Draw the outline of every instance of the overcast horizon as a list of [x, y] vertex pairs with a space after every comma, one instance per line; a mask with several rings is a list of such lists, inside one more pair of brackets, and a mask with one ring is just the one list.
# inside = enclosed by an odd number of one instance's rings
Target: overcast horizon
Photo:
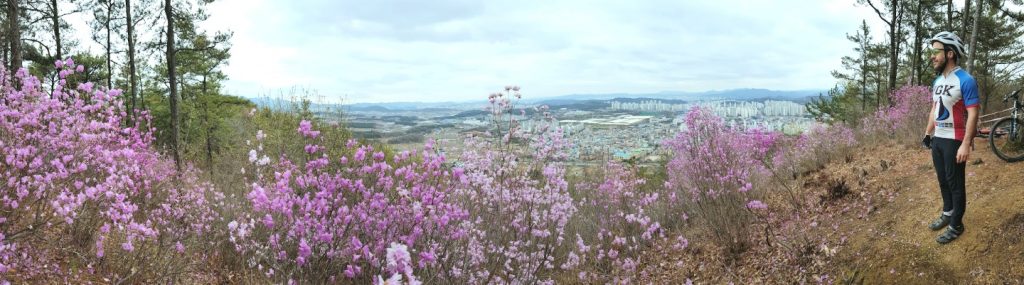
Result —
[[470, 101], [483, 99], [507, 85], [520, 85], [525, 98], [539, 98], [574, 94], [684, 92], [754, 88], [785, 91], [830, 89], [836, 82], [829, 72], [840, 68], [840, 57], [851, 54], [853, 46], [846, 38], [866, 18], [876, 40], [885, 35], [878, 28], [881, 22], [869, 7], [855, 6], [853, 1], [789, 1], [785, 4], [743, 1], [688, 2], [662, 1], [562, 1], [525, 4], [502, 1], [479, 2], [450, 0], [426, 2], [407, 0], [367, 2], [316, 0], [299, 2], [220, 0], [208, 5], [209, 20], [201, 25], [209, 30], [231, 30], [233, 34], [230, 63], [222, 69], [230, 79], [224, 84], [226, 93], [249, 97], [284, 94], [295, 88], [315, 91], [323, 101], [333, 103]]

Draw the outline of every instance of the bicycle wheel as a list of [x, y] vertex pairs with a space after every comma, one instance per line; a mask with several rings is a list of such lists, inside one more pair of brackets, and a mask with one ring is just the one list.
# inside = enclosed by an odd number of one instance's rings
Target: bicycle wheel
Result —
[[1024, 160], [1024, 121], [1016, 118], [1005, 118], [996, 122], [992, 128], [989, 137], [989, 144], [994, 153], [1000, 158], [1008, 162], [1015, 162]]

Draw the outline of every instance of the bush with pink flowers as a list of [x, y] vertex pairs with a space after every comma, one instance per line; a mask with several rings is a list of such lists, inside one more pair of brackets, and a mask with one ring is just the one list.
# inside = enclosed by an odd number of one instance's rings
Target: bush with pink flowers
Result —
[[312, 122], [303, 120], [294, 130], [304, 138], [305, 152], [302, 157], [281, 156], [271, 159], [263, 145], [266, 135], [261, 131], [257, 132], [254, 145], [249, 154], [249, 166], [241, 170], [249, 190], [236, 218], [227, 225], [231, 242], [237, 251], [245, 255], [246, 264], [272, 280], [312, 282], [329, 282], [341, 280], [368, 282], [384, 268], [386, 251], [390, 244], [396, 243], [415, 255], [412, 265], [428, 275], [446, 271], [445, 265], [438, 262], [442, 253], [458, 250], [454, 242], [467, 234], [459, 227], [467, 212], [454, 202], [452, 190], [462, 173], [452, 170], [444, 158], [429, 144], [417, 153], [403, 152], [390, 157], [368, 145], [361, 145], [353, 140], [347, 141], [339, 155], [329, 155], [319, 131], [314, 128]]
[[586, 283], [630, 283], [638, 281], [646, 272], [641, 271], [640, 264], [653, 261], [645, 252], [652, 249], [655, 243], [666, 238], [665, 233], [658, 215], [659, 207], [663, 207], [663, 191], [645, 191], [644, 186], [646, 180], [638, 174], [634, 167], [617, 163], [610, 162], [601, 170], [604, 178], [594, 182], [583, 181], [576, 185], [574, 196], [578, 210], [572, 221], [571, 226], [575, 233], [575, 241], [567, 255], [566, 262], [561, 265], [561, 269], [579, 271], [575, 276], [578, 281]]
[[173, 164], [151, 147], [153, 130], [120, 125], [125, 116], [120, 110], [119, 90], [102, 90], [89, 83], [67, 86], [66, 79], [77, 71], [71, 59], [54, 63], [60, 70], [59, 81], [52, 92], [44, 91], [41, 82], [22, 69], [12, 76], [0, 70], [3, 91], [0, 95], [0, 179], [3, 183], [0, 192], [0, 275], [33, 282], [73, 282], [77, 276], [100, 274], [112, 282], [159, 282], [179, 277], [196, 263], [179, 256], [197, 254], [204, 234], [210, 231], [209, 222], [216, 218], [209, 204], [219, 195], [209, 187], [195, 180], [195, 172], [176, 172]]
[[734, 254], [741, 252], [747, 247], [748, 230], [753, 217], [746, 210], [746, 205], [752, 201], [760, 199], [764, 189], [758, 189], [767, 174], [765, 161], [774, 155], [774, 150], [778, 135], [754, 130], [750, 131], [728, 128], [723, 120], [706, 109], [695, 107], [686, 114], [686, 128], [674, 138], [666, 142], [673, 152], [673, 156], [667, 165], [669, 178], [666, 183], [672, 203], [682, 204], [680, 217], [684, 214], [693, 215], [712, 239]]
[[550, 281], [551, 272], [557, 269], [560, 249], [566, 242], [565, 228], [577, 208], [568, 192], [569, 186], [565, 179], [565, 164], [567, 143], [546, 106], [537, 107], [534, 118], [528, 118], [523, 110], [515, 114], [514, 99], [520, 98], [519, 87], [508, 86], [504, 92], [490, 95], [491, 129], [484, 136], [468, 138], [465, 143], [466, 148], [459, 160], [463, 174], [456, 193], [470, 217], [460, 225], [467, 235], [462, 253], [447, 256], [455, 265], [448, 279], [460, 283], [530, 283]]
[[928, 121], [928, 113], [932, 105], [932, 95], [928, 86], [904, 86], [891, 93], [890, 97], [892, 101], [891, 106], [880, 109], [862, 120], [862, 131], [867, 138], [875, 138], [879, 137], [902, 140], [906, 143], [913, 142], [920, 138]]
[[[860, 140], [879, 138], [906, 139], [924, 124], [927, 88], [905, 87], [894, 92], [894, 106], [877, 111], [856, 130], [844, 125], [818, 126], [796, 137], [773, 132], [732, 128], [706, 108], [692, 108], [686, 116], [686, 128], [664, 143], [670, 160], [657, 170], [665, 177], [650, 180], [637, 165], [607, 162], [578, 180], [568, 179], [567, 152], [573, 146], [545, 105], [528, 112], [517, 108], [519, 88], [511, 85], [489, 97], [490, 129], [465, 138], [460, 156], [450, 159], [430, 141], [419, 150], [394, 153], [378, 145], [361, 143], [301, 115], [267, 119], [279, 124], [269, 130], [253, 122], [237, 124], [250, 139], [218, 164], [232, 168], [210, 176], [220, 189], [215, 189], [191, 168], [180, 173], [153, 145], [153, 128], [124, 126], [118, 90], [103, 90], [85, 82], [69, 88], [67, 79], [80, 69], [70, 61], [60, 61], [57, 88], [47, 93], [39, 80], [21, 70], [13, 76], [0, 71], [0, 220], [0, 281], [71, 283], [99, 278], [111, 283], [140, 283], [232, 281], [238, 271], [247, 282], [420, 284], [425, 283], [512, 284], [569, 281], [585, 283], [644, 283], [654, 272], [652, 252], [668, 248], [695, 253], [697, 248], [722, 248], [732, 263], [751, 251], [784, 261], [761, 268], [768, 272], [822, 269], [807, 259], [827, 257], [837, 248], [825, 236], [802, 232], [803, 225], [816, 225], [825, 206], [812, 202], [818, 193], [798, 193], [789, 182], [818, 170], [830, 162], [845, 159]], [[255, 110], [237, 120], [258, 120]], [[139, 127], [152, 125], [144, 112]], [[808, 281], [807, 275], [787, 280]], [[704, 241], [690, 245], [690, 237]]]

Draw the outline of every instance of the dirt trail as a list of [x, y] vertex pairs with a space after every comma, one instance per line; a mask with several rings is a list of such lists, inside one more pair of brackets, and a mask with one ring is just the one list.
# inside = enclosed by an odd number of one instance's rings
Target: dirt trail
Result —
[[947, 245], [939, 245], [934, 239], [942, 232], [929, 230], [926, 225], [939, 214], [942, 202], [931, 161], [930, 152], [922, 148], [895, 145], [881, 146], [866, 150], [850, 163], [830, 164], [823, 172], [846, 177], [862, 175], [863, 185], [853, 182], [851, 189], [855, 195], [873, 195], [876, 208], [865, 215], [850, 213], [843, 215], [840, 231], [848, 236], [847, 244], [841, 248], [837, 256], [848, 276], [857, 271], [866, 284], [950, 284], [973, 283], [984, 284], [1003, 283], [1018, 284], [1024, 282], [1024, 207], [1024, 162], [1007, 163], [997, 158], [990, 150], [985, 139], [976, 139], [977, 148], [972, 152], [971, 161], [980, 163], [969, 163], [967, 169], [967, 210], [964, 220], [966, 231], [959, 239]]
[[757, 284], [802, 281], [811, 283], [823, 276], [823, 282], [843, 284], [853, 279], [853, 284], [1024, 284], [1024, 162], [1007, 163], [997, 158], [989, 149], [986, 140], [978, 139], [967, 168], [967, 212], [964, 218], [966, 233], [948, 245], [940, 245], [934, 240], [942, 232], [929, 230], [927, 226], [941, 211], [942, 201], [932, 164], [930, 150], [911, 145], [887, 144], [859, 149], [845, 161], [836, 161], [795, 181], [802, 189], [798, 191], [817, 197], [827, 193], [832, 181], [842, 181], [848, 190], [841, 197], [826, 201], [824, 212], [832, 218], [824, 218], [802, 228], [814, 232], [808, 236], [826, 236], [829, 248], [839, 248], [832, 254], [824, 255], [818, 247], [807, 250], [811, 262], [820, 265], [828, 276], [797, 272], [765, 265], [778, 261], [778, 251], [759, 246], [744, 254], [736, 264], [728, 265], [716, 251], [703, 243], [681, 250], [672, 249], [669, 245], [660, 245], [649, 262], [655, 275], [643, 280], [658, 284], [681, 284], [690, 276], [697, 284], [716, 283]]

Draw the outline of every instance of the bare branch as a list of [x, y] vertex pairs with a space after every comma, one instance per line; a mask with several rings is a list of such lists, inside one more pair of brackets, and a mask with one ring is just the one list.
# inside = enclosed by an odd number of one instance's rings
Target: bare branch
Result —
[[874, 10], [881, 20], [885, 22], [887, 25], [891, 26], [894, 24], [885, 18], [883, 13], [876, 7], [875, 6], [871, 0], [865, 0], [868, 4]]
[[1024, 21], [1024, 13], [1011, 11], [1004, 7], [999, 7], [999, 9], [1004, 15], [1013, 19], [1017, 21]]

